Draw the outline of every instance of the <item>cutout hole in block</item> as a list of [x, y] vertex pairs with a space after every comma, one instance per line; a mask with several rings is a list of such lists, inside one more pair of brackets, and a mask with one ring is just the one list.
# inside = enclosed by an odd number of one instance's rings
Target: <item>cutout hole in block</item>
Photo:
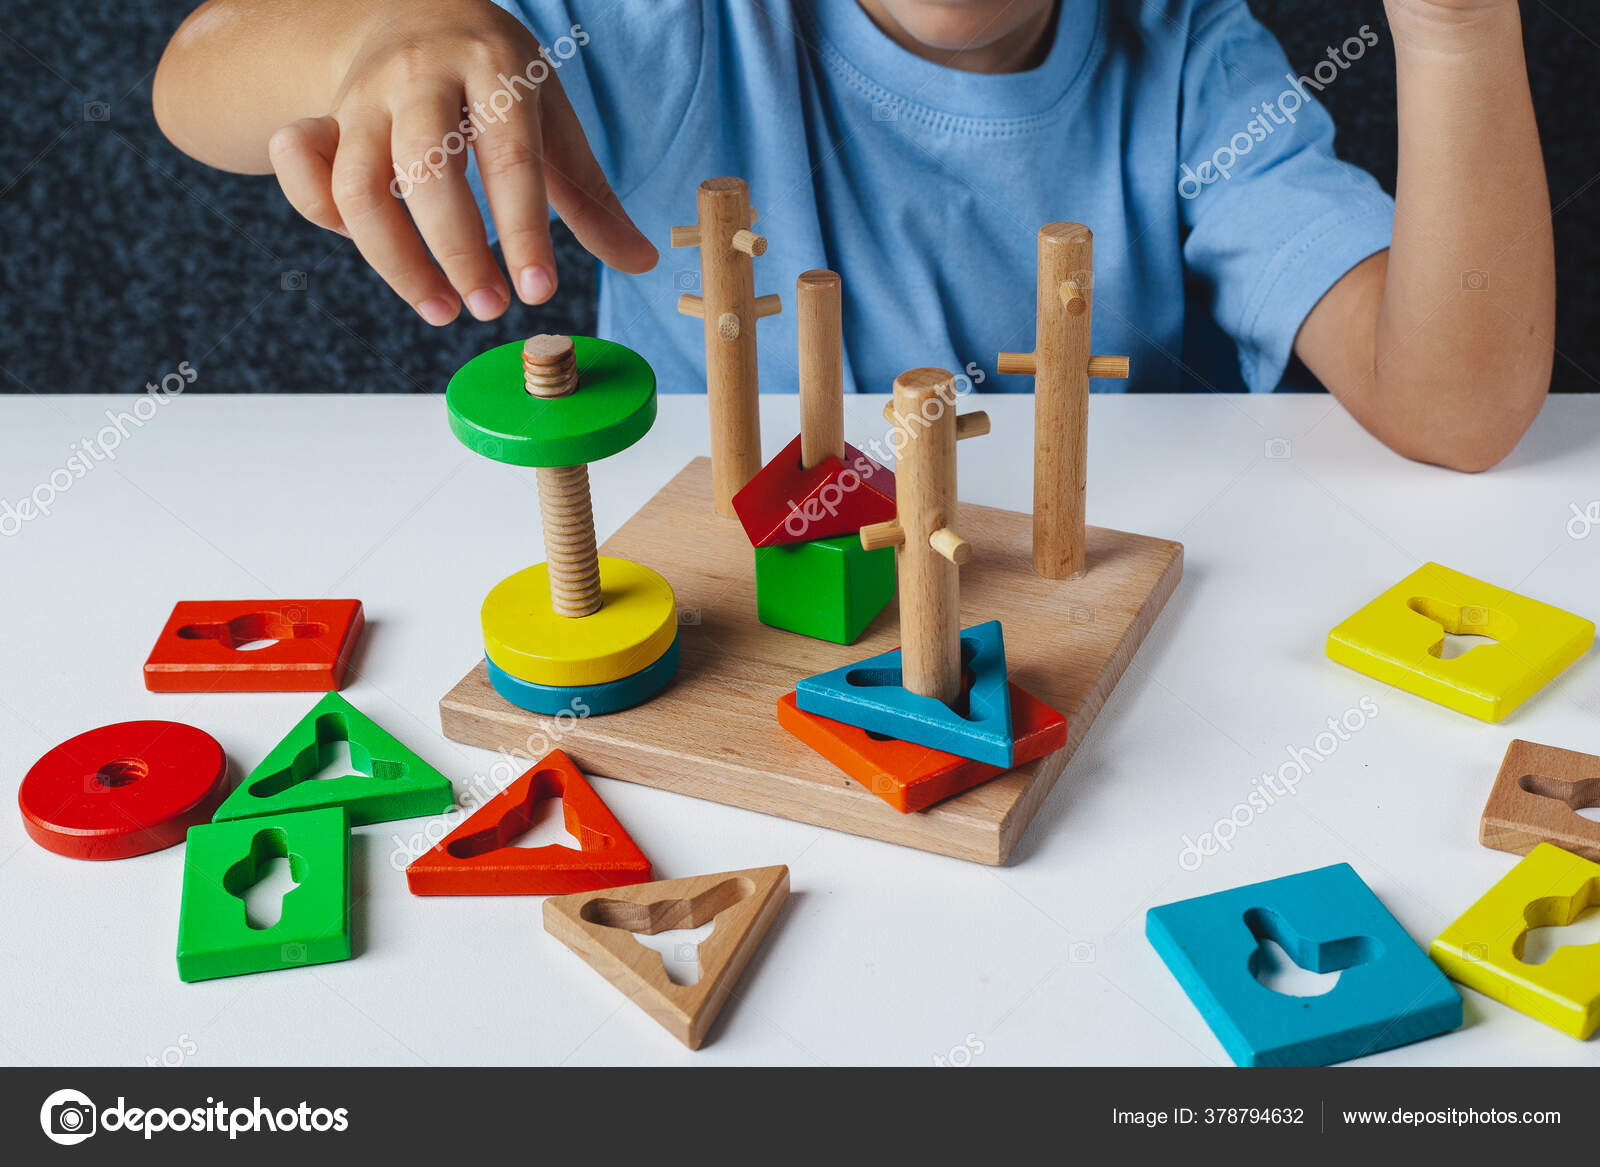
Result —
[[1243, 921], [1258, 942], [1249, 959], [1249, 973], [1268, 991], [1291, 997], [1323, 996], [1334, 989], [1344, 971], [1376, 961], [1382, 956], [1383, 946], [1376, 938], [1358, 935], [1318, 944], [1302, 936], [1277, 913], [1268, 909], [1253, 908], [1244, 913]]
[[[972, 638], [963, 637], [961, 643], [961, 688], [959, 697], [947, 707], [963, 720], [971, 721], [978, 720], [971, 713], [970, 695], [975, 676], [970, 666], [980, 647], [978, 641]], [[845, 682], [854, 687], [866, 688], [877, 687], [900, 687], [903, 683], [903, 670], [878, 667], [863, 668], [850, 669], [845, 675]], [[876, 737], [875, 740], [891, 740], [886, 737]]]
[[[451, 856], [460, 859], [474, 858], [502, 848], [533, 849], [553, 845], [579, 850], [584, 848], [583, 841], [571, 834], [566, 825], [562, 774], [556, 769], [542, 769], [530, 778], [526, 798], [507, 812], [497, 824], [450, 843], [446, 849]], [[590, 830], [591, 847], [606, 840], [605, 836]]]
[[226, 622], [186, 625], [179, 628], [176, 634], [181, 639], [213, 639], [234, 651], [256, 651], [285, 640], [321, 637], [329, 632], [328, 624], [314, 621], [293, 621], [278, 612], [256, 612], [236, 617]]
[[1528, 905], [1523, 914], [1529, 928], [1518, 938], [1513, 948], [1514, 955], [1524, 964], [1539, 965], [1546, 963], [1562, 948], [1600, 944], [1600, 879], [1591, 879], [1571, 898], [1556, 896], [1543, 898]]
[[664, 971], [671, 982], [681, 986], [692, 986], [700, 981], [701, 971], [698, 956], [699, 948], [714, 932], [716, 921], [714, 919], [698, 927], [668, 930], [653, 934], [645, 933], [634, 933], [635, 942], [656, 952], [661, 958]]
[[396, 780], [406, 776], [406, 763], [375, 759], [361, 744], [350, 741], [345, 717], [338, 713], [327, 713], [316, 719], [316, 742], [300, 752], [289, 767], [260, 779], [249, 787], [250, 796], [261, 798], [272, 797], [302, 782], [332, 780], [354, 776]]
[[1507, 615], [1495, 609], [1479, 605], [1459, 605], [1418, 595], [1407, 602], [1411, 610], [1440, 625], [1442, 633], [1439, 640], [1429, 648], [1430, 655], [1445, 661], [1458, 659], [1476, 648], [1505, 641], [1515, 634], [1515, 622]]
[[1600, 822], [1600, 778], [1592, 778], [1574, 782], [1555, 781], [1537, 774], [1525, 774], [1517, 780], [1518, 787], [1526, 793], [1560, 802], [1582, 817]]
[[511, 837], [504, 845], [517, 848], [532, 849], [550, 845], [562, 846], [574, 849], [582, 849], [581, 841], [567, 829], [563, 799], [559, 796], [536, 801], [530, 809], [527, 826], [521, 833]]
[[135, 757], [130, 757], [110, 761], [101, 766], [92, 776], [92, 780], [100, 786], [107, 788], [119, 788], [148, 777], [150, 768], [143, 760]]
[[645, 935], [654, 935], [664, 931], [697, 928], [712, 921], [720, 913], [754, 894], [755, 886], [751, 880], [742, 877], [722, 881], [691, 899], [673, 899], [644, 904], [604, 898], [594, 899], [583, 905], [579, 917], [586, 922]]
[[303, 857], [290, 852], [284, 830], [269, 828], [256, 832], [249, 853], [229, 868], [223, 876], [224, 890], [242, 901], [247, 925], [256, 931], [271, 928], [280, 921], [286, 896], [306, 880], [307, 865]]

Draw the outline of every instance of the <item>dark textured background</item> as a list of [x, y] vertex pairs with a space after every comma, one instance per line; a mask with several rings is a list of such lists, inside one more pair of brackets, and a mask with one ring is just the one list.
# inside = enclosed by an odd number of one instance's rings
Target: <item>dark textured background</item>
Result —
[[[212, 391], [437, 391], [465, 358], [516, 333], [588, 330], [592, 323], [592, 265], [558, 228], [563, 289], [556, 305], [535, 311], [516, 306], [500, 322], [428, 329], [365, 267], [348, 243], [299, 221], [269, 179], [219, 174], [179, 154], [160, 136], [150, 112], [151, 75], [165, 41], [193, 4], [188, 0], [79, 0], [69, 5], [0, 0], [0, 87], [8, 112], [0, 151], [0, 277], [5, 287], [0, 390], [20, 392], [135, 392], [185, 359], [206, 370], [199, 388]], [[1560, 306], [1555, 386], [1560, 391], [1600, 390], [1600, 339], [1586, 325], [1599, 305], [1595, 173], [1600, 167], [1600, 7], [1591, 0], [1532, 0], [1523, 4], [1530, 63], [1556, 213]], [[1331, 85], [1323, 97], [1340, 127], [1340, 150], [1392, 188], [1395, 161], [1393, 60], [1386, 33], [1379, 48], [1362, 60], [1359, 77]], [[1364, 21], [1384, 27], [1380, 0], [1331, 5], [1315, 0], [1255, 0], [1254, 11], [1283, 39], [1292, 63], [1305, 70]]]

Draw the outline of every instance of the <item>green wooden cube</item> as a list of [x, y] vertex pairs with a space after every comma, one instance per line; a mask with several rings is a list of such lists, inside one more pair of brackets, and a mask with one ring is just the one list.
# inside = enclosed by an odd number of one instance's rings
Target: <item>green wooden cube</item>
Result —
[[891, 600], [896, 586], [894, 548], [863, 551], [857, 534], [799, 543], [755, 548], [758, 617], [766, 625], [841, 644], [853, 643]]
[[[295, 813], [247, 818], [192, 827], [187, 835], [177, 956], [180, 979], [186, 982], [348, 959], [351, 955], [349, 829], [347, 812], [341, 806]], [[268, 927], [254, 927], [247, 917], [244, 895], [263, 878], [273, 859], [287, 859], [296, 886], [283, 896], [279, 919]]]

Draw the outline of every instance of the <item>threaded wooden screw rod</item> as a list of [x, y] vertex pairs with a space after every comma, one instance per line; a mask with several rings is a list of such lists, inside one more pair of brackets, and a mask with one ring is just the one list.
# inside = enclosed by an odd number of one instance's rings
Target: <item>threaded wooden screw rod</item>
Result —
[[537, 479], [552, 603], [555, 612], [568, 617], [584, 617], [600, 609], [602, 602], [599, 562], [591, 501], [587, 465], [571, 467], [537, 469]]
[[[537, 468], [537, 479], [552, 606], [559, 615], [575, 618], [590, 615], [602, 607], [599, 563], [587, 464], [574, 466]], [[522, 350], [526, 392], [544, 398], [567, 396], [579, 388], [573, 343], [569, 337], [540, 334], [529, 339]]]
[[480, 612], [487, 682], [503, 700], [528, 712], [557, 717], [611, 714], [650, 699], [669, 683], [677, 668], [677, 606], [670, 583], [647, 566], [598, 552], [588, 466], [624, 451], [649, 432], [657, 413], [656, 379], [647, 361], [626, 346], [602, 338], [543, 334], [496, 346], [472, 358], [452, 376], [445, 395], [451, 431], [466, 447], [497, 462], [535, 470], [546, 558], [500, 580], [484, 598]]

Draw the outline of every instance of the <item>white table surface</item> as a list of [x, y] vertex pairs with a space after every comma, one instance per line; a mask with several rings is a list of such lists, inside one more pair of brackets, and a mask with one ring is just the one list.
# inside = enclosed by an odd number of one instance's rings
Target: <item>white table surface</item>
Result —
[[[95, 725], [143, 717], [191, 721], [222, 741], [238, 776], [254, 766], [315, 699], [307, 694], [159, 695], [142, 689], [140, 665], [176, 599], [359, 597], [369, 621], [349, 697], [457, 782], [488, 771], [496, 756], [442, 739], [436, 704], [479, 654], [478, 603], [495, 580], [541, 558], [533, 475], [472, 456], [449, 435], [440, 397], [328, 396], [234, 397], [193, 394], [173, 400], [0, 546], [0, 766], [10, 808], [0, 814], [0, 1061], [44, 1064], [935, 1063], [1227, 1064], [1225, 1054], [1142, 936], [1145, 910], [1153, 905], [1348, 860], [1424, 945], [1515, 862], [1476, 843], [1477, 820], [1508, 741], [1515, 737], [1600, 752], [1600, 663], [1593, 652], [1501, 725], [1480, 724], [1326, 661], [1323, 638], [1336, 621], [1429, 559], [1593, 617], [1600, 608], [1600, 537], [1575, 538], [1574, 514], [1599, 499], [1600, 398], [1553, 399], [1515, 454], [1494, 472], [1472, 477], [1408, 463], [1379, 446], [1325, 397], [1096, 397], [1091, 412], [1090, 521], [1185, 542], [1185, 580], [1006, 868], [992, 869], [607, 779], [596, 786], [665, 878], [778, 863], [791, 866], [793, 894], [702, 1052], [686, 1051], [542, 929], [538, 898], [414, 898], [400, 872], [426, 819], [359, 828], [355, 849], [356, 960], [185, 986], [173, 961], [183, 849], [103, 864], [61, 859], [26, 838], [12, 795], [27, 767], [53, 744]], [[13, 396], [0, 401], [0, 498], [14, 502], [47, 478], [129, 398]], [[1367, 1059], [1364, 1064], [1597, 1063], [1600, 1050], [1469, 992], [1462, 1031]], [[707, 444], [703, 398], [665, 397], [656, 428], [633, 449], [593, 469], [596, 518], [603, 537]], [[1221, 852], [1189, 872], [1178, 862], [1183, 843], [1229, 815], [1258, 781], [1366, 696], [1380, 711]], [[1025, 511], [1030, 493], [1031, 398], [985, 398], [995, 432], [961, 447], [963, 497]], [[795, 399], [764, 399], [768, 456], [796, 432]], [[847, 431], [853, 441], [881, 433], [881, 397], [849, 401]]]

